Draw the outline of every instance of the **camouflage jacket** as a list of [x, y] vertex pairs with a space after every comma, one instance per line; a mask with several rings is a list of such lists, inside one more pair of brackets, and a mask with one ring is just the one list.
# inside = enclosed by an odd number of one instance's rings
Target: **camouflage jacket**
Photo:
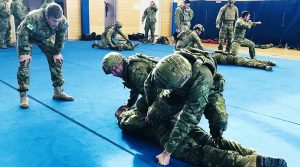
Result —
[[151, 6], [145, 9], [142, 19], [142, 21], [144, 21], [146, 17], [146, 23], [155, 23], [157, 21], [156, 18], [156, 13], [158, 9], [156, 5], [153, 7]]
[[[195, 62], [191, 62], [192, 64], [192, 76], [185, 84], [182, 88], [170, 90], [170, 99], [172, 95], [177, 96], [184, 97], [185, 101], [184, 106], [172, 131], [170, 135], [170, 139], [166, 143], [164, 146], [167, 151], [172, 153], [176, 149], [178, 145], [198, 123], [199, 123], [205, 108], [210, 91], [212, 87], [213, 81], [213, 77], [204, 77], [201, 72], [201, 70], [206, 63], [206, 61], [213, 61], [212, 59], [208, 60], [204, 57], [199, 56]], [[157, 88], [155, 84], [154, 79], [151, 73], [147, 78], [144, 85], [144, 89], [146, 98], [148, 105], [152, 105], [151, 104], [157, 96]]]
[[117, 34], [118, 34], [124, 38], [126, 40], [128, 40], [127, 36], [122, 32], [120, 28], [118, 28], [114, 25], [113, 25], [106, 27], [104, 32], [102, 33], [101, 38], [105, 38], [107, 42], [108, 45], [114, 44], [113, 39], [114, 38], [115, 38]]
[[218, 13], [216, 20], [216, 25], [218, 25], [222, 22], [221, 21], [225, 22], [223, 21], [236, 21], [239, 17], [239, 13], [238, 8], [234, 5], [231, 7], [227, 4], [223, 6]]
[[201, 40], [198, 35], [194, 30], [187, 30], [178, 34], [178, 37], [177, 35], [178, 41], [176, 42], [175, 49], [177, 50], [188, 47], [188, 46], [196, 48], [203, 50], [204, 50], [204, 47], [201, 41]]
[[51, 46], [47, 46], [49, 47], [53, 47], [52, 51], [54, 52], [50, 54], [56, 55], [60, 53], [62, 49], [64, 44], [65, 36], [68, 26], [67, 20], [63, 15], [61, 21], [58, 26], [54, 29], [51, 28], [48, 23], [45, 17], [45, 10], [41, 8], [40, 9], [30, 12], [20, 25], [18, 28], [17, 35], [17, 41], [19, 49], [19, 54], [29, 54], [31, 50], [31, 45], [34, 43], [43, 43], [49, 38], [54, 35], [55, 35], [55, 43]]
[[242, 40], [243, 40], [247, 29], [249, 29], [257, 24], [254, 22], [248, 22], [244, 20], [241, 18], [239, 18], [235, 24], [234, 34], [234, 38], [233, 39], [237, 41]]
[[46, 8], [48, 4], [53, 3], [55, 1], [53, 0], [44, 0], [42, 6], [41, 4], [41, 8]]
[[194, 14], [193, 10], [189, 8], [190, 9], [185, 9], [181, 6], [180, 6], [176, 8], [175, 15], [175, 19], [176, 27], [179, 28], [183, 25], [190, 25], [190, 21], [191, 21], [194, 15]]
[[2, 0], [0, 0], [0, 17], [2, 22], [2, 19], [9, 19], [10, 17], [10, 9], [8, 3]]
[[124, 86], [125, 86], [130, 89], [130, 98], [128, 99], [127, 106], [130, 107], [135, 104], [139, 95], [144, 95], [144, 83], [149, 73], [150, 73], [157, 63], [157, 61], [151, 57], [146, 56], [142, 54], [137, 54], [133, 56], [128, 57], [130, 58], [124, 62], [124, 66], [123, 81]]
[[17, 20], [22, 21], [24, 18], [25, 20], [25, 17], [27, 13], [27, 9], [25, 5], [24, 5], [22, 0], [13, 0], [11, 4], [11, 12], [14, 17], [14, 19], [19, 19]]

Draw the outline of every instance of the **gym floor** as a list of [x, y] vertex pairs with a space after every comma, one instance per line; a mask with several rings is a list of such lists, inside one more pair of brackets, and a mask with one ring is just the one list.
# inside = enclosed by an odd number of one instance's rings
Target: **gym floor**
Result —
[[[157, 166], [154, 156], [161, 152], [162, 148], [155, 143], [139, 136], [132, 136], [124, 133], [118, 128], [114, 114], [115, 110], [126, 101], [129, 95], [129, 90], [124, 88], [120, 78], [105, 75], [99, 66], [104, 55], [110, 51], [91, 48], [91, 42], [75, 41], [67, 41], [63, 50], [64, 62], [63, 74], [66, 81], [64, 87], [65, 92], [75, 97], [75, 102], [59, 102], [52, 100], [53, 89], [51, 85], [50, 75], [46, 59], [38, 48], [34, 47], [31, 65], [31, 86], [29, 92], [30, 107], [25, 110], [19, 108], [19, 96], [16, 76], [18, 61], [15, 48], [0, 51], [0, 162], [0, 166], [10, 167], [31, 166], [68, 166], [135, 167]], [[228, 128], [224, 135], [225, 138], [237, 141], [243, 145], [255, 149], [260, 154], [284, 158], [291, 167], [298, 166], [298, 158], [300, 154], [300, 64], [300, 60], [290, 60], [283, 56], [279, 58], [272, 54], [263, 54], [258, 49], [257, 59], [269, 60], [277, 62], [277, 66], [271, 72], [250, 68], [231, 66], [218, 66], [218, 71], [224, 75], [226, 82], [224, 94], [229, 116]], [[141, 44], [133, 51], [123, 51], [122, 53], [127, 57], [136, 53], [141, 53], [158, 58], [170, 54], [174, 51], [174, 46]], [[170, 167], [180, 167], [193, 166], [172, 158]], [[203, 117], [199, 125], [208, 131], [207, 120]], [[241, 57], [250, 55], [242, 53]]]

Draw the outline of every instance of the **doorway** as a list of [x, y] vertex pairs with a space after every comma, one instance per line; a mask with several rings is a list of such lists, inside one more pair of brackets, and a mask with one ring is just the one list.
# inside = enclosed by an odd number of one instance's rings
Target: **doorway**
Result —
[[105, 14], [104, 12], [105, 24], [105, 28], [111, 25], [115, 24], [116, 20], [116, 0], [104, 0], [104, 10]]
[[[154, 0], [155, 4], [157, 5], [158, 9], [156, 13], [157, 23], [156, 21], [155, 28], [155, 36], [159, 35], [161, 30], [160, 31], [161, 14], [160, 14], [161, 12], [162, 0]], [[143, 33], [146, 31], [144, 30], [145, 24], [145, 20], [143, 24], [142, 23], [142, 17], [146, 8], [150, 6], [150, 1], [148, 0], [140, 0], [140, 24], [141, 22], [140, 27], [140, 32]]]

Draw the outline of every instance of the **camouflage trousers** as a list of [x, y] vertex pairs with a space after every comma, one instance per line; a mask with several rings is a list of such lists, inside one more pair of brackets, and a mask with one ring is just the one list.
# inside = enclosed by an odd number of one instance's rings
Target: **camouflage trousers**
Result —
[[266, 61], [253, 59], [245, 58], [246, 57], [235, 56], [234, 59], [234, 65], [246, 67], [248, 67], [262, 69], [266, 69], [266, 68], [268, 65]]
[[153, 43], [154, 41], [155, 26], [155, 22], [146, 22], [145, 25], [144, 29], [145, 31], [145, 36], [144, 40], [145, 42], [148, 41], [148, 37], [149, 29], [151, 34], [150, 42]]
[[[45, 40], [41, 42], [37, 43], [38, 46], [45, 55], [47, 59], [51, 76], [52, 83], [53, 87], [59, 86], [63, 86], [64, 82], [62, 74], [62, 63], [58, 62], [54, 62], [53, 55], [54, 45], [52, 42], [53, 38], [49, 38], [48, 40]], [[17, 75], [18, 83], [20, 92], [28, 91], [30, 84], [30, 71], [29, 66], [30, 68], [30, 62], [24, 62], [24, 61], [20, 63], [19, 64]], [[17, 46], [18, 51], [18, 55], [19, 57], [21, 56], [19, 53], [20, 48]], [[32, 45], [31, 47], [31, 52], [28, 54], [31, 55], [32, 51]]]
[[120, 42], [114, 44], [115, 46], [113, 47], [109, 45], [108, 44], [106, 39], [100, 39], [102, 40], [98, 43], [94, 43], [93, 45], [98, 48], [101, 49], [105, 49], [109, 47], [112, 50], [133, 50], [134, 48], [131, 44]]
[[[214, 139], [201, 128], [196, 126], [182, 141], [171, 155], [174, 157], [182, 160], [196, 165], [213, 166], [224, 166], [228, 167], [232, 166], [236, 166], [236, 161], [237, 157], [249, 155], [256, 155], [255, 151], [244, 147], [237, 143], [236, 142], [224, 139]], [[160, 124], [154, 125], [145, 125], [145, 112], [139, 112], [134, 105], [131, 109], [121, 114], [121, 116], [118, 121], [119, 127], [124, 131], [141, 134], [154, 140], [160, 144], [160, 146], [164, 146], [164, 145], [168, 139], [176, 121], [176, 118]]]
[[9, 19], [5, 19], [1, 18], [0, 27], [0, 46], [7, 45], [5, 44], [10, 44], [11, 42], [10, 36], [11, 34], [10, 32], [11, 28], [10, 24]]
[[249, 53], [252, 60], [255, 56], [255, 46], [254, 42], [251, 41], [251, 40], [244, 38], [246, 39], [240, 40], [233, 40], [231, 51], [231, 53], [235, 56], [237, 56], [239, 51], [240, 46], [247, 47], [249, 48]]
[[20, 24], [22, 21], [22, 20], [16, 18], [14, 19], [15, 29], [16, 34], [17, 33], [17, 29]]
[[223, 50], [223, 46], [225, 41], [225, 39], [227, 39], [226, 52], [229, 52], [232, 46], [232, 41], [234, 29], [233, 24], [225, 24], [223, 23], [220, 29], [219, 34], [219, 43], [218, 50]]

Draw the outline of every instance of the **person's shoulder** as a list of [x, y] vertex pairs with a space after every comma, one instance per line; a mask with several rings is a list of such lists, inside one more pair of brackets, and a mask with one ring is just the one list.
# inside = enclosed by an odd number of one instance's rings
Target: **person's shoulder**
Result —
[[37, 17], [35, 18], [39, 17], [43, 17], [44, 13], [43, 15], [43, 9], [37, 9], [29, 12], [27, 17], [32, 18]]

